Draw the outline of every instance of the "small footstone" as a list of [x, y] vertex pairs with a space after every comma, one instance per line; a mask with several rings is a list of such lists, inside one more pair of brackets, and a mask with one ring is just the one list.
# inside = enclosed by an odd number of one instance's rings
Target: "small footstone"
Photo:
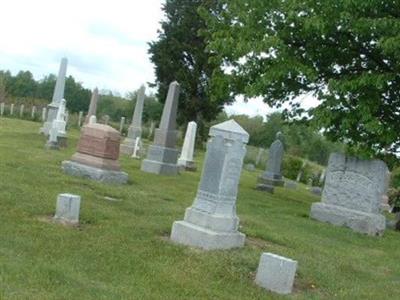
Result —
[[258, 183], [256, 186], [256, 189], [262, 191], [267, 192], [273, 194], [274, 192], [274, 186], [272, 185], [270, 185]]
[[280, 294], [291, 294], [297, 267], [297, 261], [270, 253], [262, 253], [259, 264], [255, 281], [257, 284], [266, 289]]
[[65, 224], [79, 224], [79, 216], [81, 196], [70, 194], [65, 194], [59, 194], [57, 200], [56, 212], [53, 219], [57, 222]]

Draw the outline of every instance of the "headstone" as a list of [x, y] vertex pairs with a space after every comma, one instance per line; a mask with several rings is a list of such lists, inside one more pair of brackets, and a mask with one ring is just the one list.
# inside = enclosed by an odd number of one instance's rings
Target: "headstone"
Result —
[[239, 223], [239, 219], [236, 214], [236, 204], [238, 188], [243, 162], [246, 151], [245, 145], [248, 141], [249, 137], [248, 133], [241, 128], [233, 119], [210, 127], [210, 138], [208, 142], [204, 165], [202, 174], [196, 197], [191, 207], [187, 208], [183, 221], [177, 221], [173, 223], [171, 235], [171, 240], [177, 243], [202, 248], [207, 250], [236, 248], [244, 246], [245, 235], [238, 231]]
[[297, 189], [297, 182], [296, 182], [289, 180], [285, 182], [285, 187], [289, 189]]
[[141, 145], [141, 141], [140, 137], [136, 137], [134, 148], [133, 155], [132, 153], [132, 158], [136, 158], [138, 159], [140, 158], [139, 151], [140, 151], [142, 147]]
[[[85, 123], [86, 125], [89, 121], [89, 118], [93, 115], [97, 116], [97, 104], [99, 96], [98, 92], [98, 88], [97, 87], [93, 90], [92, 94], [88, 111], [88, 113], [85, 119]], [[79, 127], [81, 126], [80, 124]]]
[[256, 167], [257, 166], [259, 165], [261, 161], [262, 155], [264, 153], [264, 149], [263, 148], [259, 148], [255, 163]]
[[119, 132], [122, 133], [124, 127], [125, 121], [125, 117], [121, 117], [120, 123]]
[[78, 116], [78, 127], [81, 127], [82, 126], [83, 112], [84, 111], [79, 111]]
[[335, 225], [348, 227], [357, 232], [365, 233], [371, 235], [382, 235], [385, 229], [385, 217], [380, 213], [382, 197], [386, 192], [386, 178], [388, 169], [385, 163], [379, 160], [362, 160], [355, 158], [350, 158], [338, 153], [332, 153], [329, 159], [324, 188], [322, 194], [322, 201], [311, 205], [311, 217], [320, 221], [327, 222]]
[[270, 147], [269, 152], [266, 170], [258, 179], [258, 183], [256, 187], [258, 190], [262, 190], [268, 192], [273, 193], [274, 189], [274, 186], [283, 186], [284, 184], [281, 173], [281, 166], [283, 158], [284, 151], [282, 142], [280, 140], [281, 134], [279, 131], [276, 136], [276, 140], [272, 144]]
[[121, 145], [121, 153], [129, 155], [133, 154], [135, 142], [137, 137], [141, 138], [142, 132], [142, 119], [143, 109], [145, 97], [145, 87], [142, 85], [138, 92], [136, 103], [132, 120], [131, 124], [128, 129], [128, 133], [127, 136]]
[[155, 127], [155, 122], [153, 121], [151, 121], [149, 131], [148, 138], [150, 139], [153, 134]]
[[[127, 182], [128, 178], [128, 174], [121, 171], [119, 161], [118, 163], [120, 141], [121, 137], [118, 131], [107, 125], [94, 123], [90, 123], [82, 127], [82, 129], [77, 151], [68, 161], [63, 161], [62, 166], [63, 171], [70, 175], [88, 178], [99, 181], [109, 183], [123, 184]], [[91, 116], [90, 121], [94, 121], [95, 116]]]
[[167, 98], [165, 103], [159, 128], [155, 132], [154, 143], [148, 148], [147, 158], [142, 161], [141, 170], [145, 172], [166, 175], [177, 175], [178, 171], [177, 160], [179, 152], [175, 147], [177, 135], [176, 126], [176, 118], [178, 106], [178, 101], [180, 90], [180, 85], [176, 82], [172, 82], [169, 87]]
[[270, 253], [262, 253], [257, 271], [255, 282], [260, 286], [270, 291], [275, 292], [281, 294], [290, 294], [292, 291], [295, 275], [297, 267], [297, 261], [287, 258]]
[[91, 115], [93, 116], [90, 116], [88, 124], [93, 124], [97, 123], [97, 117], [95, 115]]
[[41, 131], [44, 135], [48, 136], [51, 128], [53, 120], [56, 118], [59, 105], [60, 105], [61, 101], [64, 97], [65, 81], [67, 66], [68, 62], [66, 58], [62, 58], [58, 75], [53, 95], [52, 102], [48, 105], [47, 118], [46, 122], [42, 126]]
[[0, 104], [0, 115], [3, 116], [4, 112], [5, 104], [4, 102]]
[[42, 121], [44, 122], [46, 119], [47, 110], [46, 107], [43, 107], [42, 110]]
[[20, 118], [23, 118], [24, 114], [24, 104], [21, 104], [20, 109], [20, 113], [19, 114]]
[[319, 183], [322, 184], [324, 182], [325, 178], [326, 170], [324, 169], [321, 173], [319, 180]]
[[14, 106], [13, 102], [10, 106], [10, 115], [12, 116], [14, 113]]
[[31, 119], [34, 119], [36, 115], [36, 106], [32, 106], [31, 115]]
[[300, 182], [303, 174], [303, 171], [306, 166], [306, 162], [304, 161], [300, 170], [297, 176], [296, 181], [299, 182]]
[[253, 172], [255, 171], [255, 165], [251, 163], [246, 164], [244, 165], [244, 169], [248, 171]]
[[181, 154], [178, 160], [178, 166], [183, 169], [189, 171], [194, 171], [196, 170], [196, 166], [194, 160], [193, 162], [193, 157], [196, 137], [197, 125], [195, 122], [191, 121], [190, 123], [189, 121], [187, 128], [183, 145]]
[[53, 220], [60, 223], [74, 225], [79, 224], [79, 216], [81, 197], [77, 195], [69, 194], [59, 194], [57, 200], [56, 212]]
[[58, 149], [61, 147], [65, 147], [67, 146], [66, 139], [67, 139], [66, 132], [66, 123], [65, 119], [66, 103], [65, 99], [62, 99], [58, 109], [56, 119], [53, 120], [51, 130], [50, 128], [48, 143], [47, 141], [46, 147], [50, 149]]

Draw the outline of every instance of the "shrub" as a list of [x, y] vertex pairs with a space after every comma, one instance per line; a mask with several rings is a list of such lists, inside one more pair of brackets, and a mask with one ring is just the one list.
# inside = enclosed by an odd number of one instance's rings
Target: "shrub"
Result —
[[298, 174], [302, 167], [303, 163], [303, 161], [299, 158], [293, 156], [287, 155], [284, 157], [282, 169], [283, 176], [292, 180], [296, 180]]
[[396, 167], [398, 168], [393, 169], [391, 176], [391, 186], [394, 188], [400, 188], [400, 167]]

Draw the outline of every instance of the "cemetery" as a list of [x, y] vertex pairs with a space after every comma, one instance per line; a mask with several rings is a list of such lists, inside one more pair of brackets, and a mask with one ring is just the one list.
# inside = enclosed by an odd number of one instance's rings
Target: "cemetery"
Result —
[[[37, 80], [30, 71], [0, 71], [0, 299], [399, 299], [400, 271], [400, 128], [398, 65], [399, 50], [388, 46], [394, 42], [382, 33], [392, 32], [374, 13], [390, 11], [390, 5], [377, 8], [366, 3], [363, 9], [340, 2], [323, 6], [310, 0], [304, 8], [282, 1], [267, 3], [238, 0], [215, 2], [170, 0], [159, 6], [165, 17], [160, 23], [156, 41], [147, 42], [146, 52], [154, 66], [153, 82], [145, 82], [145, 73], [138, 62], [141, 83], [125, 95], [104, 87], [101, 77], [87, 76], [90, 88], [73, 76], [83, 76], [91, 64], [70, 53], [52, 61], [53, 72]], [[341, 13], [336, 25], [328, 26], [327, 14], [331, 15], [331, 5]], [[264, 115], [257, 109], [259, 99], [269, 112]], [[378, 19], [366, 29], [364, 16]], [[335, 40], [344, 33], [358, 35], [347, 40]], [[343, 15], [355, 22], [342, 27]], [[120, 81], [111, 75], [106, 78], [115, 85]], [[365, 42], [360, 49], [352, 40]], [[114, 37], [115, 31], [101, 30]], [[378, 43], [374, 34], [382, 35]], [[236, 105], [237, 112], [228, 111]]]

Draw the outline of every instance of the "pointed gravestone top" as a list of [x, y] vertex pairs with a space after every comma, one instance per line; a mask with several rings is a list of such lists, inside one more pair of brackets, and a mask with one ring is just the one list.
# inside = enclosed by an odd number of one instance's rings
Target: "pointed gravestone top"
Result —
[[162, 130], [175, 130], [176, 126], [176, 118], [178, 105], [178, 101], [180, 92], [180, 86], [178, 82], [174, 81], [169, 86], [169, 88], [167, 98], [164, 107], [161, 120], [159, 129]]
[[132, 120], [132, 123], [131, 123], [133, 127], [141, 127], [142, 120], [143, 108], [145, 97], [145, 87], [146, 86], [142, 85], [139, 90], [137, 95], [137, 99], [136, 103]]
[[67, 58], [62, 58], [58, 75], [53, 95], [52, 102], [54, 104], [59, 104], [63, 98], [64, 97], [65, 81], [66, 74], [68, 61]]
[[239, 140], [243, 142], [243, 143], [247, 143], [249, 139], [249, 135], [236, 121], [232, 119], [219, 124], [215, 125], [210, 128], [210, 136], [213, 136], [220, 135], [227, 139], [234, 140]]

